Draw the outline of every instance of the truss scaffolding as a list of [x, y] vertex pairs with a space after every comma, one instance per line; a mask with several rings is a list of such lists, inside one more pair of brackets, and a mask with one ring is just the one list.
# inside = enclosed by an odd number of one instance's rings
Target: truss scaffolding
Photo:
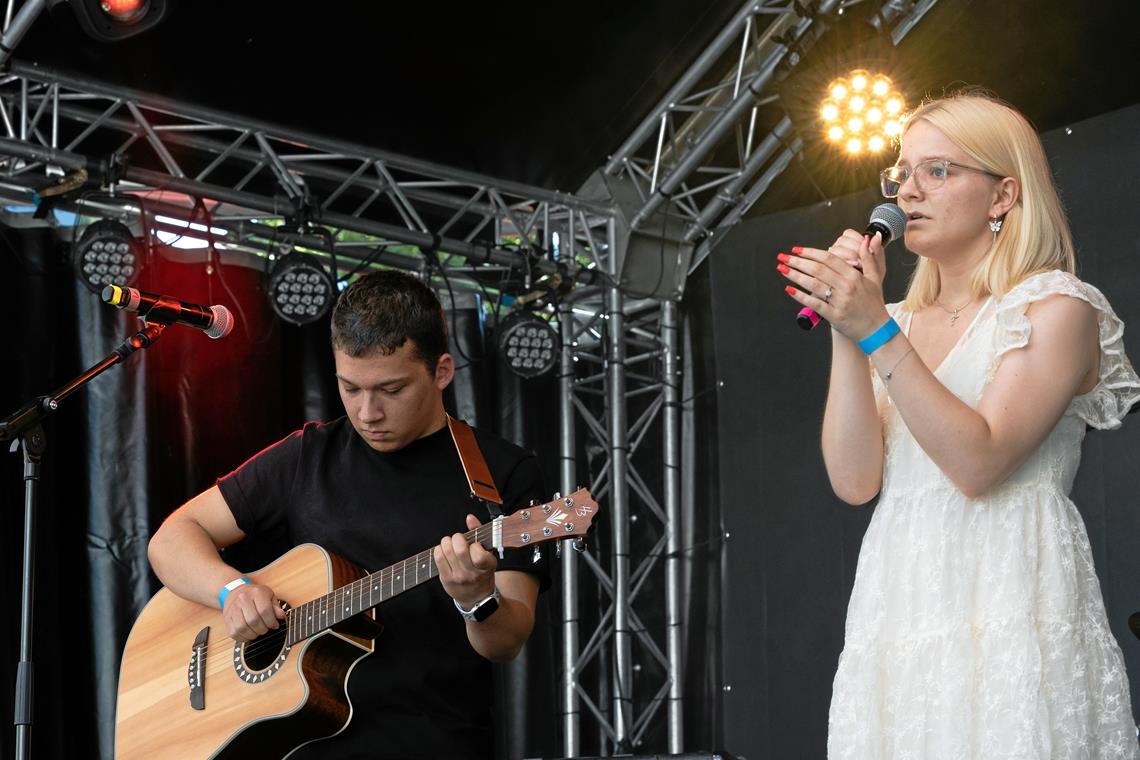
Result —
[[[682, 717], [684, 598], [680, 580], [685, 549], [679, 531], [683, 512], [680, 459], [681, 402], [680, 299], [686, 277], [756, 202], [804, 145], [774, 86], [803, 60], [824, 30], [859, 0], [748, 0], [597, 173], [575, 194], [545, 190], [173, 101], [15, 61], [0, 76], [0, 218], [11, 221], [14, 208], [50, 206], [88, 216], [113, 216], [150, 231], [184, 232], [190, 222], [208, 229], [217, 248], [271, 257], [277, 253], [281, 225], [301, 230], [319, 226], [330, 234], [295, 234], [289, 241], [322, 255], [337, 280], [371, 266], [416, 267], [409, 246], [464, 282], [488, 271], [512, 273], [515, 293], [532, 293], [544, 277], [574, 284], [546, 313], [561, 329], [560, 425], [561, 489], [571, 493], [584, 479], [603, 508], [603, 528], [585, 552], [561, 552], [561, 730], [563, 754], [577, 756], [587, 736], [590, 754], [686, 750]], [[933, 5], [934, 0], [876, 1], [872, 22], [897, 44]], [[668, 277], [647, 287], [637, 261], [648, 257]], [[652, 246], [638, 245], [639, 236], [662, 230]], [[146, 198], [147, 217], [132, 197]], [[115, 194], [87, 192], [95, 184]]]

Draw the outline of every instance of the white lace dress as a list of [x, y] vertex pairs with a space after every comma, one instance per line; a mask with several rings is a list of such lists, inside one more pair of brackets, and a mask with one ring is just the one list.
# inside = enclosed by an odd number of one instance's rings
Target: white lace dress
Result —
[[[1090, 393], [1077, 396], [1044, 442], [1007, 481], [980, 499], [963, 496], [916, 443], [876, 376], [874, 381], [886, 442], [883, 488], [862, 545], [846, 623], [845, 645], [835, 676], [829, 723], [828, 755], [831, 760], [1054, 760], [1140, 758], [1121, 651], [1109, 629], [1084, 523], [1069, 499], [1087, 423], [1098, 428], [1117, 428], [1130, 405], [1140, 398], [1140, 382], [1123, 351], [1123, 326], [1099, 291], [1068, 274], [1053, 271], [1030, 278], [999, 300], [989, 299], [935, 373], [941, 383], [975, 408], [1004, 353], [1028, 345], [1032, 327], [1025, 314], [1028, 305], [1058, 292], [1087, 301], [1098, 311], [1101, 349], [1100, 383]], [[897, 313], [901, 328], [909, 331], [910, 313]]]

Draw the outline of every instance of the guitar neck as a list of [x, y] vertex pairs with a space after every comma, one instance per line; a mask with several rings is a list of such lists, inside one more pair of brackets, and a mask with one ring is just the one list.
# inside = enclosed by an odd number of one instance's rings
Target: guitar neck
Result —
[[[325, 595], [291, 608], [286, 614], [287, 644], [293, 645], [372, 608], [393, 597], [437, 577], [438, 569], [434, 561], [433, 547], [335, 590]], [[501, 545], [501, 540], [496, 540], [497, 523], [492, 522], [463, 534], [468, 544], [478, 542], [489, 550]]]

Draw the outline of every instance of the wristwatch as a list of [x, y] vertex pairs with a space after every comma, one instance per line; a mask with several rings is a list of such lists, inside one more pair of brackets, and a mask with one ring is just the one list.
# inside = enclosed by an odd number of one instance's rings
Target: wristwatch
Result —
[[459, 612], [464, 620], [468, 621], [481, 622], [485, 620], [498, 610], [501, 596], [499, 591], [496, 585], [491, 594], [478, 601], [469, 609], [464, 608], [458, 601], [453, 599], [456, 608]]

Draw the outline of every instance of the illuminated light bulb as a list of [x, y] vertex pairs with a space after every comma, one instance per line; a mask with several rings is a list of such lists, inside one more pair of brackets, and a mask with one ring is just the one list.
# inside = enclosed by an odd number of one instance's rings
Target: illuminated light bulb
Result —
[[832, 98], [837, 101], [842, 101], [848, 96], [848, 88], [846, 82], [843, 80], [834, 80], [829, 86], [829, 93]]
[[829, 122], [836, 121], [839, 116], [839, 108], [834, 102], [825, 102], [821, 109], [821, 116], [823, 120]]
[[866, 107], [866, 99], [860, 95], [854, 95], [849, 102], [849, 107], [852, 112], [860, 112]]
[[864, 123], [862, 119], [857, 117], [853, 117], [848, 120], [847, 125], [848, 130], [853, 133], [858, 133], [863, 129]]
[[874, 95], [880, 97], [885, 97], [890, 91], [891, 82], [889, 78], [883, 77], [875, 79], [871, 87], [871, 90]]
[[868, 87], [869, 81], [869, 74], [864, 70], [857, 70], [852, 72], [850, 79], [851, 83], [851, 89], [857, 92], [863, 91]]
[[857, 138], [850, 138], [846, 144], [846, 149], [849, 154], [857, 154], [861, 152], [863, 147], [862, 141]]
[[870, 124], [878, 124], [882, 119], [883, 115], [881, 109], [877, 107], [872, 107], [865, 114], [866, 121]]
[[839, 142], [845, 136], [844, 130], [839, 126], [833, 126], [826, 132], [829, 139], [835, 142]]
[[889, 136], [896, 136], [901, 134], [902, 126], [900, 122], [895, 120], [888, 120], [884, 125], [884, 132]]
[[872, 152], [877, 153], [883, 150], [886, 145], [885, 139], [880, 135], [876, 134], [871, 137], [868, 142], [868, 149]]
[[885, 102], [885, 110], [890, 115], [896, 115], [901, 112], [903, 105], [901, 98], [897, 95], [893, 95]]

